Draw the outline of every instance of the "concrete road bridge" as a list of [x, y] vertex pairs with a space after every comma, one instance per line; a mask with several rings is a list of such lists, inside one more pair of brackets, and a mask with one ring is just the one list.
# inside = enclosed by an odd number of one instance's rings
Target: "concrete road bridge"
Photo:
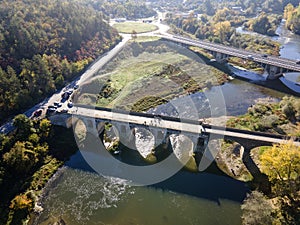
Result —
[[227, 46], [206, 41], [200, 40], [196, 40], [179, 36], [161, 35], [160, 37], [166, 40], [174, 42], [184, 46], [190, 46], [199, 47], [206, 50], [212, 54], [218, 62], [223, 62], [226, 58], [231, 57], [238, 57], [247, 60], [251, 60], [261, 65], [265, 70], [268, 74], [268, 79], [276, 79], [281, 76], [285, 73], [290, 72], [300, 72], [300, 62], [296, 60], [288, 59], [280, 57], [274, 56], [253, 52], [247, 51], [243, 49], [235, 48], [231, 46]]

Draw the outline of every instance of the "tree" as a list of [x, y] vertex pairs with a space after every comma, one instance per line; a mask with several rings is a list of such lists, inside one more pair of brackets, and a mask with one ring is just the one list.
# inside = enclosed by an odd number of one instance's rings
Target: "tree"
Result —
[[8, 168], [13, 171], [17, 174], [25, 174], [29, 172], [38, 160], [37, 155], [33, 150], [27, 148], [26, 144], [28, 143], [24, 142], [21, 142], [17, 141], [11, 150], [3, 155], [3, 161]]
[[282, 144], [275, 145], [271, 148], [263, 152], [260, 158], [261, 162], [261, 167], [263, 172], [267, 174], [269, 179], [273, 186], [273, 191], [279, 196], [288, 197], [290, 201], [294, 202], [299, 198], [300, 182], [300, 147], [293, 144], [290, 140], [289, 142]]
[[285, 22], [288, 24], [291, 22], [289, 21], [291, 18], [295, 8], [294, 7], [290, 2], [288, 5], [287, 4], [284, 10], [284, 19], [288, 20]]
[[50, 131], [51, 127], [51, 122], [47, 119], [42, 119], [40, 122], [39, 126], [39, 130], [41, 137], [45, 138], [49, 136]]
[[286, 20], [286, 27], [297, 34], [300, 34], [300, 5], [296, 8], [291, 4], [289, 4], [285, 7], [284, 12], [284, 17]]
[[291, 102], [287, 102], [286, 104], [282, 106], [282, 111], [286, 116], [289, 120], [294, 121], [297, 119], [295, 118], [296, 112]]
[[31, 198], [29, 198], [29, 196], [25, 194], [19, 194], [21, 195], [17, 195], [11, 202], [10, 208], [15, 210], [30, 209], [33, 207], [33, 202]]
[[[41, 100], [52, 92], [58, 87], [62, 86], [65, 81], [77, 75], [84, 67], [76, 65], [84, 65], [92, 59], [96, 58], [105, 51], [106, 51], [116, 42], [121, 39], [116, 30], [109, 26], [103, 19], [102, 7], [97, 11], [88, 6], [91, 3], [84, 3], [80, 1], [61, 0], [61, 1], [44, 0], [38, 4], [34, 0], [22, 1], [1, 0], [0, 3], [0, 15], [1, 19], [0, 30], [0, 120], [5, 120], [9, 115], [18, 113]], [[156, 12], [144, 4], [139, 4], [135, 9], [142, 9], [145, 5], [144, 13], [148, 12], [152, 14]], [[114, 2], [114, 7], [118, 4]], [[80, 57], [75, 53], [80, 53]], [[137, 10], [136, 14], [141, 13]]]
[[32, 126], [32, 122], [26, 115], [22, 114], [20, 114], [16, 116], [13, 121], [13, 125], [16, 127], [17, 131], [17, 135], [20, 140], [24, 140], [27, 139], [30, 134], [30, 131], [33, 125]]
[[138, 38], [137, 37], [137, 33], [134, 29], [131, 34], [131, 37], [134, 39]]
[[221, 41], [222, 42], [228, 41], [231, 36], [233, 32], [233, 29], [232, 31], [230, 23], [229, 21], [225, 21], [223, 22], [219, 22], [215, 24], [214, 28], [215, 30], [214, 29], [215, 34]]

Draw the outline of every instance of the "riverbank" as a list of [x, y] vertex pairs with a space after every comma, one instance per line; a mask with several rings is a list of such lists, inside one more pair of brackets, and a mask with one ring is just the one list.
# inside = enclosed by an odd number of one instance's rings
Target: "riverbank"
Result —
[[[246, 114], [239, 116], [230, 118], [227, 122], [227, 127], [256, 131], [285, 135], [292, 137], [299, 138], [300, 136], [300, 99], [292, 97], [284, 97], [280, 102], [266, 103], [258, 103], [249, 108]], [[249, 181], [253, 178], [242, 161], [242, 157], [244, 149], [240, 144], [224, 141], [221, 150], [218, 154], [217, 164], [219, 161], [220, 168], [229, 175], [237, 179], [244, 181]], [[258, 165], [260, 165], [260, 156], [264, 151], [270, 147], [263, 146], [251, 150], [251, 155], [254, 161]]]
[[[77, 150], [76, 143], [72, 131], [61, 127], [53, 127], [48, 130], [39, 131], [36, 126], [31, 128], [31, 134], [26, 142], [20, 141], [20, 133], [16, 132], [13, 135], [19, 138], [17, 143], [14, 137], [6, 138], [1, 145], [1, 156], [3, 153], [3, 160], [0, 165], [1, 169], [0, 179], [1, 199], [0, 211], [1, 215], [0, 224], [18, 224], [27, 223], [29, 219], [29, 214], [36, 212], [38, 213], [42, 208], [37, 203], [43, 189], [47, 182], [56, 172]], [[22, 152], [22, 157], [13, 156], [17, 150]], [[42, 120], [43, 128], [47, 126], [45, 120]], [[10, 151], [7, 150], [7, 145], [13, 145]], [[39, 122], [30, 122], [35, 124]]]

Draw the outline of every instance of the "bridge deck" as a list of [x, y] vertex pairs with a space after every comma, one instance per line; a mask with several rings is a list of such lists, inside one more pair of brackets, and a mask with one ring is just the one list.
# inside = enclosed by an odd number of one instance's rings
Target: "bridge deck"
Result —
[[[289, 137], [281, 135], [278, 135], [267, 133], [248, 131], [222, 127], [216, 127], [209, 125], [202, 125], [200, 121], [186, 120], [181, 120], [177, 118], [165, 116], [158, 116], [150, 114], [144, 113], [140, 113], [121, 111], [114, 111], [110, 109], [104, 108], [100, 109], [96, 109], [91, 107], [75, 107], [72, 113], [75, 116], [102, 120], [111, 122], [114, 121], [124, 123], [132, 124], [149, 127], [153, 127], [161, 129], [167, 129], [184, 133], [190, 133], [195, 134], [199, 136], [204, 133], [206, 134], [230, 137], [234, 137], [242, 139], [252, 140], [265, 142], [272, 143], [282, 143], [286, 142]], [[300, 146], [300, 141], [294, 141], [294, 145]]]

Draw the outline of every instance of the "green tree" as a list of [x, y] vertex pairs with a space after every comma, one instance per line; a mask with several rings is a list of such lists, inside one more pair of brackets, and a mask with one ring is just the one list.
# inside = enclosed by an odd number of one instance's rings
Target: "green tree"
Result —
[[30, 134], [31, 133], [31, 129], [33, 126], [32, 122], [27, 116], [23, 114], [18, 114], [13, 120], [13, 124], [15, 128], [16, 126], [17, 134], [17, 139], [22, 140], [26, 140]]
[[42, 138], [47, 138], [49, 136], [51, 128], [51, 122], [47, 119], [42, 119], [40, 122], [39, 127], [39, 131]]
[[[0, 117], [2, 121], [10, 115], [15, 114], [27, 108], [53, 92], [57, 87], [61, 87], [65, 80], [70, 79], [80, 73], [86, 64], [97, 57], [121, 39], [116, 30], [112, 28], [103, 20], [102, 7], [97, 11], [87, 5], [91, 4], [80, 1], [61, 0], [61, 1], [44, 0], [37, 4], [36, 0], [18, 1], [2, 0], [0, 3], [0, 16], [1, 20], [0, 27]], [[139, 8], [143, 4], [138, 4]]]
[[17, 141], [11, 150], [3, 155], [3, 161], [6, 166], [13, 172], [17, 174], [27, 174], [38, 161], [37, 154], [31, 149], [27, 149], [29, 148], [25, 145], [28, 143], [24, 142], [21, 142]]

